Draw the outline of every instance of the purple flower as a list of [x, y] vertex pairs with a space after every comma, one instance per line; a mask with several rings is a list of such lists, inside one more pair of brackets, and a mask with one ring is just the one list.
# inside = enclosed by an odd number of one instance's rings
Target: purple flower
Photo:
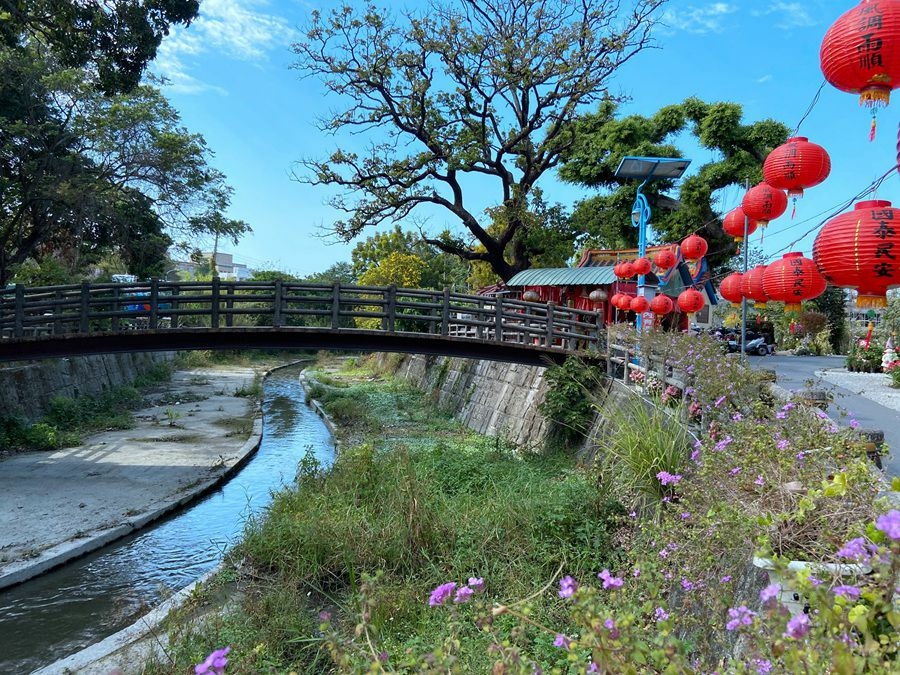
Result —
[[661, 607], [657, 607], [655, 610], [655, 618], [657, 622], [666, 620], [669, 618], [669, 614]]
[[456, 582], [447, 582], [447, 583], [440, 585], [433, 590], [430, 596], [429, 605], [433, 607], [441, 605], [450, 598], [456, 588]]
[[825, 412], [821, 410], [817, 410], [815, 414], [818, 418], [823, 420], [828, 418], [826, 417], [828, 417], [826, 413]]
[[730, 575], [726, 575], [720, 578], [720, 583], [727, 583], [731, 581], [732, 577]]
[[758, 675], [765, 675], [771, 672], [772, 668], [772, 665], [770, 661], [765, 659], [757, 659], [753, 661]]
[[700, 451], [698, 450], [693, 450], [690, 456], [691, 461], [695, 462], [699, 461], [700, 455]]
[[686, 520], [690, 518], [691, 516], [690, 512], [685, 512], [681, 513], [680, 517], [682, 520]]
[[847, 559], [858, 561], [869, 558], [870, 554], [864, 538], [858, 537], [847, 541], [837, 552], [837, 556]]
[[805, 451], [801, 451], [796, 454], [796, 459], [802, 462], [805, 458], [807, 453]]
[[222, 675], [228, 662], [226, 655], [230, 652], [231, 646], [212, 651], [201, 664], [196, 665], [194, 670], [196, 675], [204, 675], [209, 674]]
[[682, 588], [686, 591], [691, 592], [694, 588], [694, 583], [689, 580], [683, 577], [682, 576], [681, 583]]
[[387, 662], [389, 659], [389, 655], [387, 651], [383, 650], [378, 655], [378, 660], [382, 662]]
[[469, 577], [467, 585], [475, 591], [478, 592], [482, 592], [484, 589], [484, 579], [481, 577]]
[[637, 518], [637, 514], [636, 511], [633, 511], [629, 513], [629, 517], [630, 517], [633, 519]]
[[453, 601], [454, 603], [463, 604], [469, 601], [472, 596], [474, 592], [470, 587], [466, 586], [462, 586], [457, 590]]
[[633, 571], [633, 577], [635, 578], [639, 578], [641, 574], [641, 572], [640, 568], [635, 568]]
[[619, 631], [616, 626], [614, 620], [609, 618], [604, 621], [604, 625], [609, 632], [611, 639], [618, 639], [619, 635]]
[[785, 412], [778, 411], [775, 415], [777, 419], [786, 419], [787, 415]]
[[746, 607], [746, 606], [742, 605], [737, 608], [732, 608], [728, 610], [728, 614], [731, 620], [726, 623], [726, 628], [728, 631], [732, 631], [736, 629], [741, 625], [752, 625], [753, 617], [757, 614]]
[[879, 517], [876, 521], [875, 527], [886, 534], [886, 536], [893, 540], [900, 540], [900, 510], [894, 509]]
[[833, 424], [828, 427], [829, 434], [830, 433], [838, 433], [840, 429], [837, 425]]
[[795, 408], [796, 404], [792, 402], [788, 402], [780, 409], [783, 411], [787, 412]]
[[739, 422], [743, 420], [743, 415], [739, 412], [735, 412], [731, 419], [735, 422]]
[[790, 441], [786, 439], [782, 439], [782, 440], [777, 441], [776, 446], [779, 450], [783, 450], [790, 446]]
[[663, 549], [659, 551], [659, 556], [664, 559], [668, 557], [669, 553], [669, 551], [665, 548], [663, 548]]
[[730, 436], [725, 436], [723, 439], [715, 444], [714, 449], [716, 451], [721, 451], [725, 449], [729, 445], [733, 442], [733, 438]]
[[331, 621], [332, 616], [330, 612], [324, 610], [319, 613], [318, 619], [319, 618], [320, 623], [327, 623]]
[[608, 569], [604, 569], [597, 575], [599, 579], [603, 580], [602, 586], [604, 589], [617, 588], [621, 587], [624, 583], [623, 579], [611, 575]]
[[785, 633], [782, 635], [785, 637], [790, 637], [798, 640], [803, 638], [810, 631], [810, 623], [809, 616], [803, 612], [791, 618], [788, 622]]
[[850, 428], [855, 429], [859, 427], [860, 423], [855, 419], [850, 418], [849, 424]]
[[599, 673], [599, 668], [595, 662], [591, 662], [587, 670], [588, 673]]
[[781, 591], [781, 587], [779, 583], [774, 583], [769, 585], [760, 592], [760, 599], [764, 604], [773, 599], [777, 599]]
[[726, 400], [726, 396], [723, 395], [714, 402], [714, 407], [718, 408]]
[[741, 472], [741, 467], [735, 467], [729, 471], [730, 476], [735, 476]]
[[578, 588], [578, 583], [570, 576], [566, 576], [560, 580], [560, 584], [559, 597], [564, 598], [571, 597]]
[[554, 646], [568, 650], [569, 648], [569, 642], [567, 638], [564, 634], [557, 634], [555, 639], [553, 643]]
[[764, 480], [762, 475], [758, 475], [754, 483], [759, 486], [763, 486], [764, 484]]
[[656, 475], [662, 485], [674, 485], [682, 480], [683, 476], [678, 474], [671, 474], [665, 471], [659, 471]]
[[813, 575], [809, 575], [808, 580], [813, 587], [821, 585], [824, 582]]
[[850, 600], [855, 600], [859, 598], [861, 594], [861, 591], [858, 587], [850, 585], [841, 585], [831, 589], [836, 596], [844, 597]]

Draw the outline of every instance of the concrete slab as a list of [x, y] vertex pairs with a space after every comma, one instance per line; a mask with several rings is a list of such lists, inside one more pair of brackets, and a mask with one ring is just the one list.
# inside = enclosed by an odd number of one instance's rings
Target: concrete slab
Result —
[[135, 427], [127, 430], [112, 430], [91, 435], [82, 446], [51, 452], [36, 452], [16, 455], [0, 462], [0, 493], [5, 508], [0, 509], [0, 588], [19, 583], [128, 534], [215, 486], [252, 454], [261, 439], [261, 423], [255, 401], [233, 395], [252, 384], [257, 371], [243, 366], [175, 372], [172, 382], [147, 397], [156, 404], [134, 413]]

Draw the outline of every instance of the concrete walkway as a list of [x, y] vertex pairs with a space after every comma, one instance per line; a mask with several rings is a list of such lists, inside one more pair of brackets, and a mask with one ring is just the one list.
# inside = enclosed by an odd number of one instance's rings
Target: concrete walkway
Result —
[[256, 372], [249, 367], [220, 367], [213, 370], [176, 371], [172, 381], [147, 397], [157, 405], [135, 412], [135, 428], [95, 433], [81, 446], [53, 452], [34, 452], [16, 455], [0, 462], [0, 492], [4, 506], [0, 511], [0, 589], [21, 582], [133, 532], [216, 485], [255, 450], [261, 438], [261, 422], [254, 401], [233, 394], [252, 385]]

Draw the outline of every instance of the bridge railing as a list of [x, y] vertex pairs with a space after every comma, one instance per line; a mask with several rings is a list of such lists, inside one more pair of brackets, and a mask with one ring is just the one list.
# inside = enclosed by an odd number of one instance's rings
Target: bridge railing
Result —
[[472, 296], [454, 292], [374, 286], [308, 284], [282, 281], [248, 282], [214, 280], [198, 282], [89, 283], [47, 287], [27, 287], [20, 285], [0, 291], [0, 338], [26, 338], [54, 335], [193, 328], [317, 328], [333, 330], [373, 330], [394, 333], [418, 333], [576, 350], [602, 346], [605, 335], [601, 317], [595, 312], [497, 297]]

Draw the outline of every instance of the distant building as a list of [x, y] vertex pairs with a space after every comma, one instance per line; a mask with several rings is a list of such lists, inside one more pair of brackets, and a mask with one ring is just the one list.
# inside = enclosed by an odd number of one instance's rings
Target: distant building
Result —
[[[229, 253], [216, 252], [215, 258], [217, 274], [220, 279], [230, 281], [245, 281], [251, 279], [253, 275], [252, 270], [246, 265], [234, 262], [233, 255]], [[193, 261], [174, 261], [174, 270], [192, 275], [208, 273], [208, 264], [203, 262], [198, 263]], [[212, 258], [212, 252], [203, 252], [203, 256], [208, 260]]]

